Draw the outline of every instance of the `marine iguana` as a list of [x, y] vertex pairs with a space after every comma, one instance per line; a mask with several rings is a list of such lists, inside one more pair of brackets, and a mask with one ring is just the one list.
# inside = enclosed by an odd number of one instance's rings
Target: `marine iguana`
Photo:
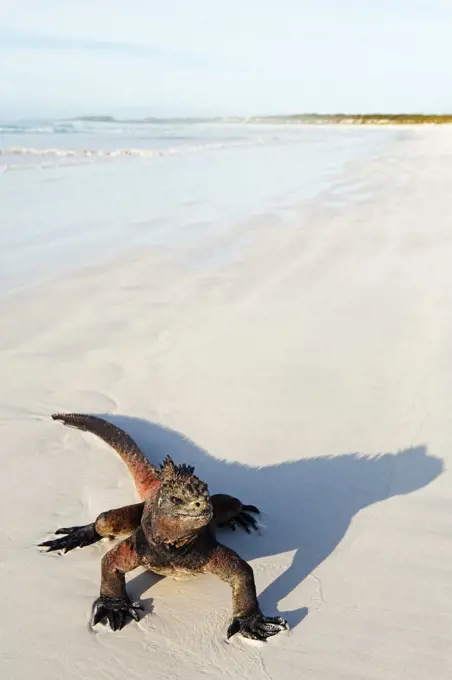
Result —
[[231, 586], [233, 602], [232, 620], [227, 631], [227, 639], [239, 632], [245, 637], [263, 641], [289, 627], [281, 617], [267, 617], [260, 612], [252, 567], [233, 551], [216, 540], [215, 529], [222, 526], [241, 526], [249, 533], [251, 528], [257, 529], [256, 519], [249, 513], [259, 514], [259, 509], [252, 505], [244, 505], [236, 498], [223, 494], [210, 495], [206, 484], [194, 475], [194, 468], [189, 465], [176, 465], [168, 455], [159, 469], [150, 463], [134, 441], [126, 432], [102, 418], [80, 414], [55, 414], [51, 417], [73, 427], [96, 434], [117, 451], [132, 475], [141, 502], [103, 512], [91, 524], [58, 529], [55, 533], [65, 536], [40, 543], [50, 551], [61, 550], [65, 553], [77, 547], [88, 546], [106, 537], [123, 539], [102, 558], [100, 596], [94, 601], [91, 621], [93, 626], [105, 620], [114, 631], [121, 629], [129, 619], [139, 620], [138, 610], [142, 608], [139, 603], [130, 601], [125, 584], [125, 574], [140, 566], [161, 575], [174, 576], [181, 574], [214, 574]]

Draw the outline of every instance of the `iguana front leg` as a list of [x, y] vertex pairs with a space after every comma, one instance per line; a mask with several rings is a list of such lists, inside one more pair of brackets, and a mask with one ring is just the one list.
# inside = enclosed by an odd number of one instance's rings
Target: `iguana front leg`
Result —
[[101, 565], [101, 580], [100, 597], [93, 603], [92, 620], [93, 626], [106, 618], [113, 631], [121, 629], [130, 617], [138, 621], [138, 609], [142, 609], [138, 602], [133, 603], [128, 596], [125, 585], [125, 574], [140, 566], [140, 559], [136, 552], [135, 537], [131, 536], [118, 544], [103, 557]]
[[107, 511], [100, 514], [94, 522], [84, 526], [77, 526], [66, 528], [60, 528], [54, 533], [59, 534], [65, 534], [63, 538], [49, 540], [40, 544], [40, 547], [46, 547], [48, 552], [58, 550], [62, 550], [64, 554], [77, 547], [84, 547], [92, 544], [100, 540], [105, 537], [112, 538], [123, 538], [131, 535], [140, 524], [144, 503], [138, 503]]
[[214, 512], [213, 518], [211, 522], [211, 527], [228, 527], [235, 531], [237, 524], [250, 534], [250, 528], [257, 530], [258, 526], [254, 517], [248, 513], [260, 514], [258, 508], [253, 505], [243, 505], [239, 499], [225, 494], [216, 494], [211, 497], [211, 501]]
[[228, 639], [239, 631], [244, 637], [260, 640], [264, 640], [288, 628], [287, 622], [279, 617], [265, 617], [260, 610], [257, 598], [253, 571], [250, 565], [242, 559], [233, 551], [219, 543], [215, 549], [204, 569], [205, 573], [214, 574], [226, 582], [232, 587], [233, 608], [233, 618], [227, 632]]

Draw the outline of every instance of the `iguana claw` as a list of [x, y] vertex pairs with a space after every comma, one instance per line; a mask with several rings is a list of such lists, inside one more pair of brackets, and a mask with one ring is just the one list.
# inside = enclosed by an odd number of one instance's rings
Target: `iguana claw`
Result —
[[247, 533], [251, 533], [250, 528], [254, 529], [256, 532], [258, 529], [258, 525], [256, 520], [253, 516], [249, 514], [251, 512], [256, 514], [260, 514], [259, 509], [253, 505], [243, 505], [237, 515], [229, 520], [218, 525], [220, 528], [230, 528], [235, 532], [237, 525], [244, 529]]
[[93, 603], [92, 618], [92, 627], [104, 619], [107, 619], [108, 623], [113, 631], [121, 630], [127, 621], [127, 618], [130, 617], [137, 621], [139, 620], [138, 610], [143, 610], [138, 601], [133, 603], [127, 598], [117, 598], [101, 596]]
[[228, 639], [238, 632], [242, 635], [247, 638], [265, 641], [267, 638], [275, 635], [283, 630], [288, 630], [288, 624], [282, 617], [268, 617], [259, 612], [246, 617], [235, 617], [229, 627], [227, 633]]
[[78, 526], [66, 528], [61, 528], [55, 531], [55, 534], [66, 534], [64, 537], [43, 542], [37, 547], [44, 547], [48, 549], [47, 552], [61, 550], [66, 553], [78, 547], [84, 547], [92, 544], [100, 540], [101, 536], [96, 531], [94, 523], [83, 526]]

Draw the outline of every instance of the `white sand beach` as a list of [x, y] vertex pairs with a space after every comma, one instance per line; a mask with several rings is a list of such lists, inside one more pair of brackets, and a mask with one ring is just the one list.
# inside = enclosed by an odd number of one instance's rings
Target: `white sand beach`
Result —
[[[305, 198], [284, 218], [270, 210], [249, 219], [241, 213], [230, 229], [210, 232], [203, 227], [191, 245], [137, 244], [62, 269], [48, 279], [0, 295], [0, 602], [0, 676], [2, 680], [242, 679], [332, 680], [449, 680], [452, 675], [452, 268], [452, 127], [422, 127], [404, 131], [367, 158], [352, 158], [325, 188]], [[212, 491], [230, 493], [262, 508], [260, 535], [223, 532], [221, 537], [253, 565], [262, 611], [286, 617], [292, 628], [264, 644], [225, 638], [231, 611], [230, 588], [209, 575], [177, 582], [134, 571], [127, 580], [130, 594], [143, 602], [146, 616], [117, 633], [88, 626], [92, 602], [98, 596], [101, 556], [110, 548], [107, 541], [64, 555], [43, 553], [35, 546], [59, 527], [90, 523], [101, 511], [135, 501], [134, 486], [117, 454], [94, 436], [67, 429], [49, 418], [54, 411], [104, 414], [131, 434], [154, 463], [167, 454], [193, 465]], [[15, 225], [11, 192], [7, 213]], [[127, 195], [120, 215], [127, 221]], [[138, 221], [137, 205], [130, 201], [130, 209]]]

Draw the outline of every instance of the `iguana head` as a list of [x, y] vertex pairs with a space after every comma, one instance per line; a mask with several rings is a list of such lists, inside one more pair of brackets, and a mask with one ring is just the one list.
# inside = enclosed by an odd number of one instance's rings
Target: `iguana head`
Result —
[[155, 501], [155, 508], [160, 519], [159, 525], [164, 518], [164, 525], [174, 534], [174, 538], [190, 533], [208, 524], [212, 518], [213, 512], [207, 485], [193, 474], [194, 467], [183, 465], [176, 466], [168, 455], [160, 469], [160, 479], [161, 483]]

